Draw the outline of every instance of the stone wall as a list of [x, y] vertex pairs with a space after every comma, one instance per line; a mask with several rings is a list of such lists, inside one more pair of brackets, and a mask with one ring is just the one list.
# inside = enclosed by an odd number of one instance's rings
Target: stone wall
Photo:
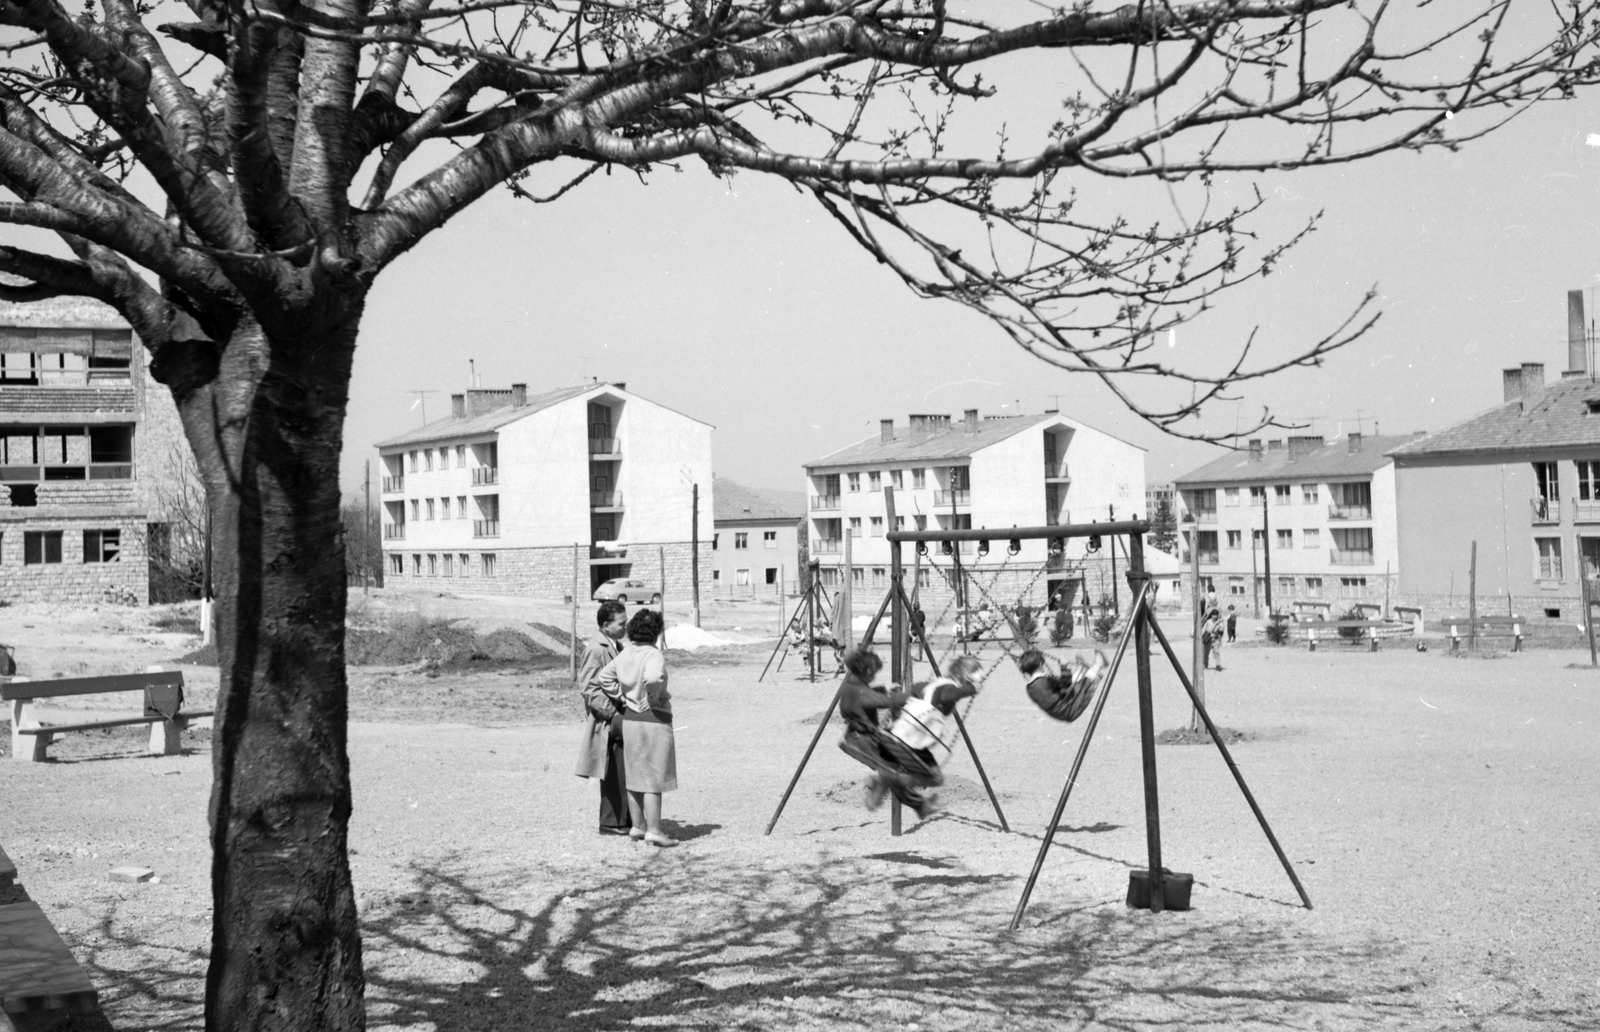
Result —
[[[112, 603], [144, 605], [148, 603], [148, 562], [145, 524], [116, 518], [80, 519], [61, 517], [0, 524], [0, 597], [9, 600], [46, 600], [71, 604]], [[61, 532], [61, 561], [57, 563], [25, 564], [25, 532]], [[84, 562], [84, 530], [120, 530], [120, 552], [115, 562]]]
[[[401, 574], [386, 569], [385, 587], [402, 591], [428, 591], [453, 590], [462, 592], [511, 595], [557, 601], [574, 593], [574, 549], [568, 545], [551, 547], [483, 549], [471, 552], [465, 575], [457, 558], [450, 577], [443, 575], [442, 551], [418, 552], [390, 550], [387, 555], [403, 555], [405, 568]], [[629, 545], [633, 577], [654, 585], [658, 581], [663, 553], [665, 565], [665, 591], [670, 605], [680, 605], [691, 599], [691, 546], [689, 542], [666, 542]], [[711, 542], [700, 542], [700, 584], [703, 602], [711, 599]], [[578, 564], [576, 584], [579, 599], [590, 598], [588, 558], [582, 555]], [[494, 554], [494, 576], [484, 575], [483, 555]], [[421, 577], [415, 573], [414, 554], [423, 556]], [[430, 568], [437, 572], [430, 575], [429, 554], [440, 557]]]

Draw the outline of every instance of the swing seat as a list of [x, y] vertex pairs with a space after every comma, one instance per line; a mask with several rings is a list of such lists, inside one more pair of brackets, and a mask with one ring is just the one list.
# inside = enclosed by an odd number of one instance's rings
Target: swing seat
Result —
[[[848, 734], [838, 743], [842, 751], [875, 772], [914, 788], [929, 788], [942, 786], [944, 779], [937, 767], [931, 767], [896, 740], [882, 735], [872, 738], [857, 734]], [[894, 758], [885, 754], [886, 749]]]

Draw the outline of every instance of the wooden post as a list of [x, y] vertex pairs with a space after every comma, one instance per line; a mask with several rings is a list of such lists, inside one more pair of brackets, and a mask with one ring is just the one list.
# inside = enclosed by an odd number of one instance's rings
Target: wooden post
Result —
[[[1113, 613], [1120, 617], [1120, 592], [1117, 578], [1116, 557], [1116, 536], [1110, 536], [1105, 541], [1106, 548], [1110, 556], [1112, 593], [1113, 601]], [[1115, 521], [1114, 505], [1108, 505], [1108, 518], [1111, 523]]]
[[371, 547], [370, 541], [372, 516], [370, 500], [371, 491], [370, 460], [366, 460], [364, 467], [364, 516], [362, 542], [362, 557], [361, 566], [363, 574], [363, 596], [370, 596], [371, 573], [370, 569]]
[[580, 544], [575, 543], [573, 557], [572, 603], [570, 617], [570, 640], [569, 644], [571, 677], [575, 681], [578, 671], [578, 600], [581, 582], [580, 567]]
[[1271, 620], [1273, 611], [1272, 592], [1272, 572], [1270, 556], [1271, 542], [1271, 535], [1268, 508], [1269, 502], [1264, 488], [1263, 493], [1263, 539], [1262, 543], [1264, 591], [1266, 606], [1266, 619]]
[[[906, 623], [908, 616], [902, 603], [904, 596], [902, 582], [903, 569], [900, 543], [890, 544], [890, 581], [889, 590], [891, 629], [891, 683], [903, 685], [908, 672], [905, 665]], [[887, 526], [893, 529], [895, 516], [894, 488], [886, 485], [883, 489]], [[902, 809], [898, 798], [891, 801], [891, 834], [898, 837], [902, 832]]]
[[1468, 647], [1469, 651], [1475, 651], [1476, 643], [1476, 560], [1477, 550], [1475, 539], [1471, 544], [1471, 555], [1469, 569], [1469, 614]]
[[836, 618], [836, 623], [843, 622], [843, 634], [839, 634], [840, 628], [835, 627], [835, 637], [842, 642], [847, 652], [851, 647], [853, 635], [851, 625], [853, 614], [853, 542], [847, 528], [843, 546], [844, 550], [843, 582], [840, 588], [842, 618]]
[[1151, 641], [1150, 626], [1145, 614], [1148, 603], [1148, 591], [1141, 590], [1145, 585], [1142, 536], [1134, 533], [1128, 535], [1129, 580], [1137, 603], [1128, 618], [1136, 624], [1134, 638], [1146, 818], [1149, 900], [1151, 913], [1160, 913], [1164, 908], [1164, 882], [1160, 836], [1160, 827], [1150, 654]]
[[[1199, 525], [1197, 520], [1191, 533], [1191, 567], [1193, 583], [1193, 629], [1191, 679], [1197, 696], [1204, 705], [1205, 656], [1202, 638], [1204, 596], [1199, 571]], [[1202, 721], [1196, 707], [1192, 712], [1190, 730], [1196, 732], [1200, 730]], [[1252, 566], [1254, 571], [1254, 546], [1252, 542]]]
[[818, 568], [813, 568], [807, 595], [807, 632], [806, 651], [808, 666], [808, 680], [814, 683], [816, 671], [815, 631], [816, 627], [816, 601], [820, 578]]
[[1585, 615], [1584, 624], [1586, 629], [1591, 658], [1591, 667], [1600, 666], [1600, 656], [1597, 656], [1596, 640], [1593, 625], [1592, 615], [1593, 597], [1591, 578], [1592, 573], [1589, 560], [1580, 554], [1579, 559], [1582, 576], [1581, 583], [1581, 591]]
[[1386, 620], [1390, 618], [1390, 562], [1386, 560], [1385, 571], [1385, 580], [1384, 584], [1385, 590], [1383, 616]]
[[1256, 551], [1253, 531], [1251, 541], [1251, 549], [1252, 567], [1251, 571], [1252, 601], [1255, 619], [1261, 619], [1261, 586], [1258, 571]]
[[692, 596], [692, 624], [697, 628], [701, 626], [698, 544], [698, 483], [692, 486], [691, 523], [691, 574]]
[[666, 589], [664, 546], [658, 546], [658, 563], [660, 594], [659, 611], [662, 621], [662, 629], [660, 639], [660, 646], [664, 652], [667, 647], [665, 607]]

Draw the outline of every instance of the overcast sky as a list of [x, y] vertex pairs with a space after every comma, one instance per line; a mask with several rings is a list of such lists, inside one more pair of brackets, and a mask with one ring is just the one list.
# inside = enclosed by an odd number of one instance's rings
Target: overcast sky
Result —
[[[476, 206], [385, 273], [370, 301], [358, 356], [347, 432], [346, 483], [354, 490], [373, 441], [447, 412], [448, 393], [466, 387], [472, 358], [485, 388], [526, 381], [532, 393], [597, 377], [714, 424], [715, 470], [748, 486], [799, 489], [803, 463], [876, 432], [877, 420], [917, 412], [1038, 413], [1051, 406], [1149, 449], [1148, 479], [1167, 480], [1220, 454], [1215, 447], [1174, 441], [1129, 417], [1101, 385], [1045, 367], [981, 319], [953, 305], [916, 299], [789, 186], [750, 175], [729, 185], [693, 163], [642, 184], [630, 173], [595, 179], [557, 204], [535, 206], [501, 193]], [[1553, 379], [1565, 365], [1565, 291], [1600, 286], [1600, 148], [1586, 142], [1600, 127], [1595, 92], [1548, 105], [1458, 153], [1399, 154], [1338, 169], [1261, 177], [1272, 203], [1254, 225], [1267, 238], [1288, 233], [1320, 208], [1327, 212], [1321, 230], [1290, 253], [1278, 274], [1219, 298], [1217, 311], [1179, 333], [1178, 349], [1191, 361], [1222, 362], [1255, 327], [1262, 347], [1281, 353], [1330, 332], [1372, 284], [1380, 288], [1383, 317], [1368, 336], [1315, 371], [1296, 371], [1245, 388], [1240, 402], [1216, 407], [1206, 426], [1227, 431], [1264, 405], [1333, 435], [1356, 427], [1388, 433], [1439, 429], [1500, 401], [1500, 367], [1541, 360]]]

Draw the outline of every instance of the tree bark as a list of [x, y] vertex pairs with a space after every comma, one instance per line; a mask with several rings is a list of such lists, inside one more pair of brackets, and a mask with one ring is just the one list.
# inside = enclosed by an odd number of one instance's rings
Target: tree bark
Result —
[[363, 1029], [363, 977], [359, 931], [347, 853], [347, 829], [352, 806], [346, 741], [347, 689], [344, 659], [345, 565], [339, 506], [339, 462], [348, 385], [362, 298], [335, 298], [337, 311], [269, 330], [247, 314], [214, 362], [156, 364], [155, 375], [171, 386], [206, 485], [214, 529], [220, 677], [213, 751], [214, 783], [211, 801], [213, 935], [206, 1004], [206, 1029]]

